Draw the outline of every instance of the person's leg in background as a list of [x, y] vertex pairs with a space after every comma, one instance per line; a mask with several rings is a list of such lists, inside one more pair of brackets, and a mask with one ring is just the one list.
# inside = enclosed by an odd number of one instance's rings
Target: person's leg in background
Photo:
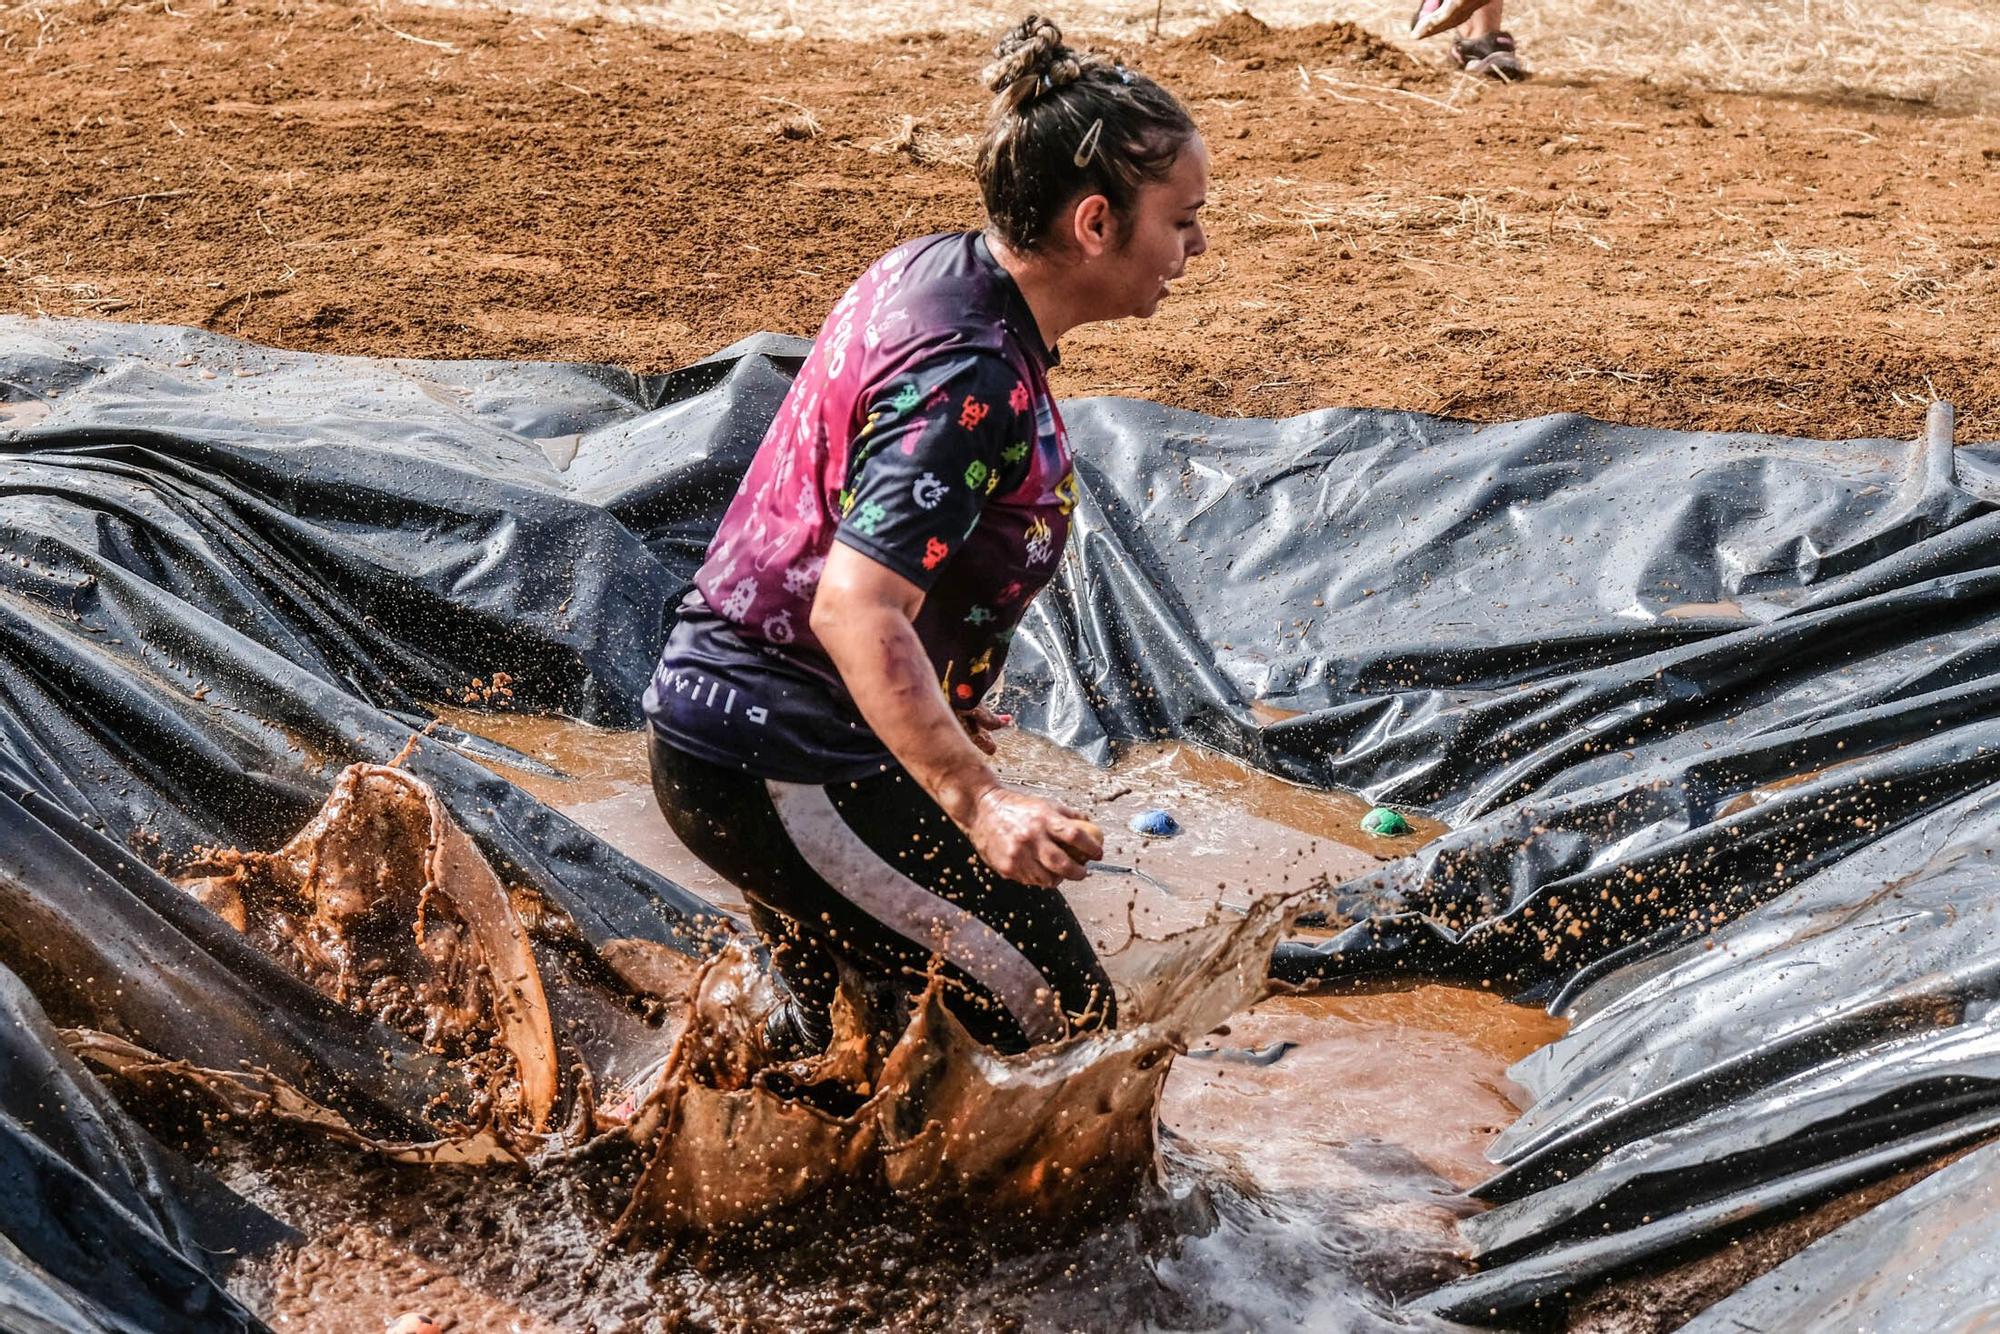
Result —
[[1503, 0], [1491, 0], [1468, 18], [1452, 47], [1454, 60], [1469, 73], [1512, 81], [1527, 78], [1527, 71], [1519, 57], [1514, 40], [1502, 27]]

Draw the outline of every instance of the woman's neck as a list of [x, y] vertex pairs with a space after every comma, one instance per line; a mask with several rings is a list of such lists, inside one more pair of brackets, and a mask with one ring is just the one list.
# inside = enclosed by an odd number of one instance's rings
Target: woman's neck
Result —
[[1074, 328], [1093, 319], [1088, 289], [1078, 283], [1074, 266], [1063, 265], [1031, 252], [1020, 252], [1008, 246], [990, 230], [984, 234], [987, 244], [995, 259], [1015, 281], [1035, 319], [1045, 345], [1053, 350], [1061, 337]]

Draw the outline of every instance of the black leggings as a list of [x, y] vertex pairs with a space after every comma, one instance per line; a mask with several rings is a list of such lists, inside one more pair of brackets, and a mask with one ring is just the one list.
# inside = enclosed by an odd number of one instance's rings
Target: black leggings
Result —
[[920, 987], [933, 958], [942, 961], [947, 1004], [974, 1037], [1006, 1052], [1115, 1023], [1114, 991], [1080, 923], [1059, 892], [1004, 879], [982, 860], [966, 837], [910, 776], [899, 768], [855, 781], [816, 786], [770, 782], [690, 756], [652, 735], [651, 767], [655, 796], [677, 836], [696, 856], [743, 892], [779, 973], [809, 1010], [810, 1026], [825, 1031], [841, 962], [871, 980], [894, 980], [905, 993]]

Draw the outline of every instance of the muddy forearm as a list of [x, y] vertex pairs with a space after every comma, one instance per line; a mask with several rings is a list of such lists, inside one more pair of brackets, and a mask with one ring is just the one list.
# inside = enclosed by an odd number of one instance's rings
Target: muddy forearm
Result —
[[907, 771], [961, 827], [970, 825], [981, 795], [999, 782], [950, 708], [910, 619], [900, 608], [884, 605], [862, 605], [815, 617], [815, 629], [866, 722]]

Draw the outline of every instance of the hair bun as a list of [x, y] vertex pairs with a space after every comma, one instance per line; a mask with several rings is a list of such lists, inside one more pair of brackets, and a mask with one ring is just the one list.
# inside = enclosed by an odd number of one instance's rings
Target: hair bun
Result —
[[995, 59], [981, 74], [987, 87], [1017, 110], [1044, 92], [1062, 88], [1078, 79], [1089, 61], [1063, 44], [1061, 31], [1054, 22], [1031, 14], [1002, 38], [995, 51]]

